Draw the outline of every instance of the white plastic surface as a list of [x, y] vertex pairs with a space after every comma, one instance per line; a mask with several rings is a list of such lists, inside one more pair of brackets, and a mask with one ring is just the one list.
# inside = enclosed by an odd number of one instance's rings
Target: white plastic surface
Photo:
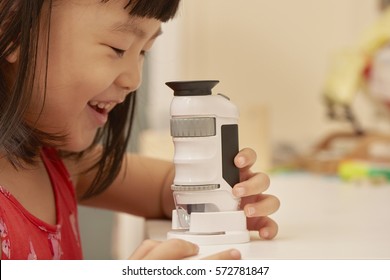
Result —
[[[214, 245], [227, 244], [244, 243], [250, 240], [249, 232], [246, 228], [246, 218], [243, 211], [231, 211], [227, 212], [217, 212], [195, 213], [191, 213], [190, 227], [188, 231], [172, 231], [168, 232], [168, 239], [175, 238], [183, 239], [200, 245]], [[174, 209], [172, 219], [172, 229], [180, 228], [180, 223], [179, 223], [176, 210]]]

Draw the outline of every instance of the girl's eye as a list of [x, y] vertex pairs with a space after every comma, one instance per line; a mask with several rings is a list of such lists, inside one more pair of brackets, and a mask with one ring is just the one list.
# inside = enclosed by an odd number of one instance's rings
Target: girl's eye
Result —
[[140, 53], [141, 56], [144, 57], [146, 56], [147, 52], [146, 50], [142, 50]]
[[116, 53], [118, 57], [123, 57], [125, 53], [125, 50], [120, 49], [113, 47], [110, 48]]

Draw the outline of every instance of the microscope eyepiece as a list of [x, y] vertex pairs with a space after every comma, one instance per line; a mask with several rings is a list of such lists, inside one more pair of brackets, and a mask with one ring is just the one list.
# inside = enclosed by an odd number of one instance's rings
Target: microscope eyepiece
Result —
[[167, 82], [166, 85], [171, 88], [174, 92], [174, 96], [192, 96], [211, 95], [212, 93], [212, 89], [215, 85], [219, 83], [219, 81], [217, 80], [196, 80], [194, 81], [177, 81]]

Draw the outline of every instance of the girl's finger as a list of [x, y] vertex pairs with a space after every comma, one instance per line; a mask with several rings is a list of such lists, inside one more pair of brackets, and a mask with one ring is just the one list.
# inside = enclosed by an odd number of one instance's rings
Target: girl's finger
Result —
[[248, 148], [244, 148], [237, 154], [234, 160], [236, 166], [241, 169], [249, 169], [256, 161], [257, 157], [256, 152], [252, 149]]
[[195, 244], [183, 240], [177, 239], [170, 239], [163, 242], [153, 248], [143, 259], [152, 259], [166, 260], [181, 259], [196, 255], [199, 251], [199, 247]]
[[239, 183], [234, 186], [233, 190], [233, 194], [237, 197], [244, 197], [258, 194], [262, 193], [267, 190], [270, 185], [270, 181], [269, 176], [263, 173], [256, 173], [255, 175], [245, 181]]
[[241, 259], [241, 254], [238, 250], [234, 249], [230, 249], [228, 250], [211, 255], [207, 257], [203, 258], [203, 260], [237, 260]]
[[144, 240], [141, 244], [133, 253], [130, 257], [129, 259], [132, 260], [143, 259], [154, 247], [158, 246], [161, 242], [153, 240]]
[[[250, 203], [246, 203], [243, 208], [245, 214], [248, 218], [253, 217], [267, 216], [275, 212], [279, 209], [280, 205], [280, 202], [278, 198], [272, 195], [264, 194], [259, 195], [255, 196], [256, 200], [256, 202]], [[246, 201], [242, 201], [243, 204]]]
[[268, 217], [255, 217], [257, 218], [252, 218], [248, 219], [248, 229], [251, 230], [255, 230], [259, 232], [259, 236], [264, 239], [272, 239], [277, 235], [278, 231], [278, 224], [272, 219]]

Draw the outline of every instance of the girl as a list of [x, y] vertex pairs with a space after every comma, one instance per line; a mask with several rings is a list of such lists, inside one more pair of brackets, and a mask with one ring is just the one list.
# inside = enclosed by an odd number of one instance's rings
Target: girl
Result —
[[[2, 246], [1, 259], [82, 259], [77, 217], [77, 203], [140, 215], [149, 218], [163, 218], [169, 216], [174, 206], [170, 186], [174, 176], [174, 164], [125, 153], [130, 134], [136, 91], [140, 84], [143, 58], [161, 32], [161, 23], [173, 18], [180, 0], [0, 0], [0, 211], [0, 235]], [[251, 172], [250, 168], [256, 159], [255, 151], [245, 148], [235, 157], [235, 163], [240, 169], [241, 182], [234, 187], [233, 191], [236, 196], [242, 198], [242, 206], [248, 218], [248, 229], [257, 230], [262, 238], [271, 239], [277, 234], [277, 224], [266, 216], [277, 210], [280, 202], [274, 196], [262, 194], [268, 187], [270, 179], [264, 174]], [[144, 242], [132, 255], [131, 259], [178, 259], [196, 255], [198, 249], [196, 245], [180, 240], [157, 242], [148, 240]], [[235, 250], [228, 250], [209, 257], [216, 259], [238, 259], [241, 255]], [[149, 203], [143, 203], [147, 197]]]

